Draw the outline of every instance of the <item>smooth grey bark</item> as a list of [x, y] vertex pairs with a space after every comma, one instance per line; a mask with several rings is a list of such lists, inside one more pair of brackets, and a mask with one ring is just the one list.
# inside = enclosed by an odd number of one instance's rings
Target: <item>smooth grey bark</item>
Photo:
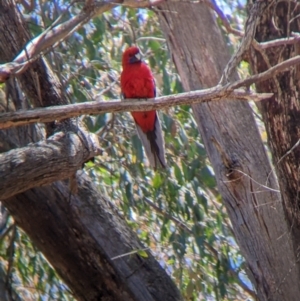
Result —
[[[285, 301], [298, 300], [300, 293], [299, 278], [299, 270], [294, 268], [298, 256], [294, 252], [289, 230], [289, 226], [285, 219], [281, 197], [273, 170], [270, 165], [250, 108], [246, 102], [223, 100], [212, 103], [205, 103], [193, 106], [193, 111], [197, 121], [199, 129], [216, 176], [220, 193], [225, 204], [232, 224], [235, 236], [248, 267], [249, 276], [256, 288], [258, 300], [263, 301], [272, 300]], [[210, 87], [216, 85], [220, 79], [223, 70], [230, 57], [228, 48], [217, 24], [213, 12], [203, 4], [195, 3], [167, 1], [160, 6], [159, 18], [176, 66], [184, 87], [186, 91]]]
[[[103, 300], [140, 300], [150, 301], [159, 300], [182, 300], [179, 292], [175, 285], [148, 250], [148, 257], [141, 257], [136, 253], [118, 258], [113, 258], [145, 247], [139, 241], [135, 233], [129, 228], [112, 203], [107, 200], [99, 192], [88, 176], [78, 167], [78, 171], [72, 181], [76, 182], [77, 192], [71, 193], [68, 180], [55, 182], [48, 186], [33, 188], [2, 201], [20, 227], [24, 229], [29, 236], [43, 253], [62, 278], [68, 285], [77, 299], [90, 301]], [[1, 103], [1, 108], [21, 109], [29, 106], [29, 102], [34, 106], [43, 106], [65, 104], [67, 100], [58, 80], [48, 67], [46, 61], [39, 59], [23, 74], [16, 78], [12, 78], [6, 83], [9, 87], [8, 96], [8, 105]], [[16, 56], [29, 39], [29, 34], [14, 1], [0, 1], [0, 62], [9, 62]], [[1, 142], [0, 146], [1, 152], [6, 151], [10, 148], [24, 147], [31, 142], [36, 142], [45, 137], [42, 129], [40, 132], [38, 125], [0, 131]], [[55, 123], [46, 125], [48, 136], [57, 130], [57, 126], [63, 129], [69, 129], [81, 125], [77, 120], [67, 120], [59, 124]], [[78, 149], [84, 145], [77, 144], [76, 148], [79, 153], [84, 150]], [[18, 91], [20, 82], [22, 91]]]

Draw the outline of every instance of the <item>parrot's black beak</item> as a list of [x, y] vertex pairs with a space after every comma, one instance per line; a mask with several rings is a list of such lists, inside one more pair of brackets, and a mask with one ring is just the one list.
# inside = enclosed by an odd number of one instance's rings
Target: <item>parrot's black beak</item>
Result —
[[141, 55], [142, 54], [138, 53], [133, 56], [129, 58], [129, 63], [131, 64], [136, 63], [141, 61]]

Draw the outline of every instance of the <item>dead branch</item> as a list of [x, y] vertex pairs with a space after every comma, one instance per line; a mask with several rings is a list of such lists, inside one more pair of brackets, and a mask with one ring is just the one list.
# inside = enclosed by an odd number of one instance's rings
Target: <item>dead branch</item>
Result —
[[91, 102], [80, 103], [69, 105], [54, 106], [45, 108], [40, 108], [29, 110], [21, 110], [14, 112], [0, 114], [0, 129], [4, 129], [16, 126], [39, 122], [43, 123], [52, 121], [65, 119], [82, 115], [96, 115], [111, 112], [140, 111], [160, 109], [177, 105], [190, 104], [203, 102], [220, 100], [224, 98], [244, 100], [248, 101], [251, 100], [258, 101], [269, 98], [273, 95], [269, 93], [265, 94], [258, 94], [241, 90], [232, 91], [231, 86], [222, 87], [217, 86], [213, 88], [167, 96], [160, 97], [153, 99], [144, 100], [128, 99], [120, 101], [121, 100], [113, 100], [105, 102], [98, 100]]
[[300, 42], [300, 35], [295, 33], [293, 37], [284, 38], [273, 40], [266, 42], [257, 43], [259, 47], [261, 50], [266, 49], [272, 47], [276, 47], [280, 46], [289, 45], [293, 44], [298, 43]]
[[235, 82], [235, 83], [228, 85], [232, 89], [237, 89], [240, 87], [244, 86], [248, 86], [248, 87], [253, 84], [259, 82], [269, 79], [273, 77], [277, 74], [281, 72], [288, 71], [288, 69], [294, 67], [299, 64], [300, 64], [300, 55], [299, 55], [292, 58], [282, 62], [270, 68], [266, 71], [252, 76], [244, 80], [240, 80]]

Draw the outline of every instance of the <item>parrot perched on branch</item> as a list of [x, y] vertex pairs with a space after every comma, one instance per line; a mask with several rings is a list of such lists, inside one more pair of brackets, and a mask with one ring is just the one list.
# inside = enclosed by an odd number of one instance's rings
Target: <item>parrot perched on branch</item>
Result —
[[[121, 74], [121, 89], [124, 98], [136, 98], [141, 99], [146, 98], [153, 98], [156, 96], [155, 81], [150, 68], [141, 59], [141, 55], [138, 47], [132, 46], [127, 49], [123, 54], [122, 63], [123, 70]], [[156, 170], [159, 166], [164, 168], [166, 167], [164, 143], [160, 122], [156, 110], [149, 111], [131, 112], [135, 122], [138, 134], [142, 143], [151, 166]]]

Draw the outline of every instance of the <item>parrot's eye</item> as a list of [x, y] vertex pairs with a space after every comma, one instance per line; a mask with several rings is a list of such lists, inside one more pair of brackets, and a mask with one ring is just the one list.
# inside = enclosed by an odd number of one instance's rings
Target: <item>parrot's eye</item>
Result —
[[139, 52], [138, 52], [134, 54], [130, 54], [129, 57], [129, 63], [136, 63], [141, 61], [141, 56]]

